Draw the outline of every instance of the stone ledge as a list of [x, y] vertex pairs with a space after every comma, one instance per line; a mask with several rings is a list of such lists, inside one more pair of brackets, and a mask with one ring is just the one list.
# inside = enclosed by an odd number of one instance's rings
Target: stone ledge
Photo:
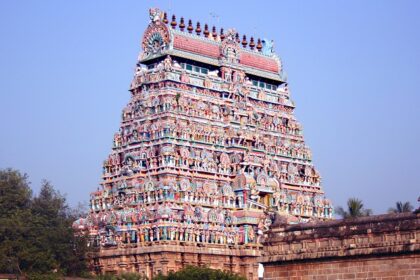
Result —
[[420, 222], [419, 220], [420, 214], [408, 213], [402, 213], [400, 214], [387, 214], [363, 217], [352, 219], [345, 219], [326, 221], [306, 223], [300, 224], [279, 226], [271, 229], [268, 234], [297, 231], [295, 232], [302, 232], [302, 235], [314, 232], [319, 234], [343, 232], [345, 230], [359, 231], [362, 229], [369, 230], [368, 234], [375, 231], [391, 231], [395, 230], [395, 225], [404, 228], [418, 228]]
[[142, 246], [131, 248], [119, 248], [104, 250], [102, 250], [94, 254], [97, 257], [111, 257], [133, 255], [137, 255], [153, 253], [187, 253], [202, 254], [230, 256], [252, 257], [256, 257], [261, 256], [261, 248], [257, 247], [252, 249], [250, 248], [238, 248], [234, 247], [230, 248], [225, 246], [211, 246], [201, 247], [190, 245], [158, 244], [160, 245]]

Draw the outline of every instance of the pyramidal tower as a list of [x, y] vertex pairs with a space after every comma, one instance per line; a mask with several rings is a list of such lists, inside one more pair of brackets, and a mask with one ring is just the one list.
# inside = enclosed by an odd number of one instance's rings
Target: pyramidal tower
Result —
[[157, 9], [150, 9], [150, 22], [142, 37], [142, 51], [139, 56], [133, 80], [130, 87], [131, 99], [123, 111], [120, 130], [115, 134], [112, 151], [103, 164], [103, 178], [100, 190], [91, 193], [89, 217], [76, 221], [74, 226], [89, 233], [92, 247], [97, 248], [91, 259], [91, 267], [96, 273], [129, 271], [142, 273], [149, 277], [159, 273], [179, 270], [186, 265], [203, 265], [239, 273], [250, 279], [257, 279], [257, 257], [261, 255], [260, 238], [275, 220], [281, 218], [282, 222], [295, 223], [332, 218], [333, 210], [331, 203], [324, 197], [319, 174], [312, 164], [310, 151], [303, 139], [302, 128], [293, 115], [294, 109], [281, 61], [273, 51], [273, 41], [240, 35], [233, 29], [216, 31], [216, 27], [202, 26], [180, 18], [178, 23], [175, 15], [169, 20], [166, 14]]

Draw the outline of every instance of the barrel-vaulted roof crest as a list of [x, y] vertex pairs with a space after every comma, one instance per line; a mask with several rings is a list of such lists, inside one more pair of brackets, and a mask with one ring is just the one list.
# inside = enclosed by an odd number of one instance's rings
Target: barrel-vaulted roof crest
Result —
[[194, 25], [191, 20], [186, 20], [181, 16], [178, 22], [174, 14], [169, 21], [168, 14], [157, 8], [151, 8], [149, 11], [150, 22], [143, 36], [142, 43], [143, 52], [139, 55], [139, 62], [142, 63], [167, 55], [184, 58], [215, 66], [227, 65], [234, 67], [242, 68], [248, 73], [257, 76], [263, 77], [274, 80], [283, 80], [282, 64], [279, 58], [274, 52], [273, 48], [274, 44], [272, 40], [262, 39], [255, 40], [251, 35], [249, 41], [245, 35], [240, 36], [238, 32], [234, 29], [224, 30], [222, 27], [218, 33], [215, 26], [210, 27], [208, 24], [201, 25], [199, 21]]

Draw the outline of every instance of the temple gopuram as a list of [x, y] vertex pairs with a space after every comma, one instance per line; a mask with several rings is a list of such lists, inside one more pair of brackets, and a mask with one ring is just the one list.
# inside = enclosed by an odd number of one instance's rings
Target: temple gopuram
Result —
[[250, 279], [257, 279], [258, 258], [263, 248], [260, 239], [273, 223], [274, 217], [280, 217], [289, 224], [332, 219], [333, 209], [331, 202], [324, 197], [319, 173], [313, 166], [310, 150], [303, 140], [302, 127], [294, 116], [294, 103], [291, 99], [281, 60], [273, 51], [272, 40], [241, 37], [234, 29], [216, 31], [216, 27], [202, 26], [173, 16], [169, 22], [166, 14], [157, 9], [150, 9], [150, 22], [142, 37], [142, 48], [130, 88], [131, 99], [123, 110], [120, 129], [114, 136], [112, 151], [104, 162], [102, 183], [99, 190], [91, 194], [89, 216], [75, 222], [74, 227], [89, 234], [91, 247], [95, 249], [90, 258], [91, 270], [97, 274], [122, 271], [139, 272], [150, 278], [154, 275], [178, 270], [187, 265], [202, 265], [240, 273]]

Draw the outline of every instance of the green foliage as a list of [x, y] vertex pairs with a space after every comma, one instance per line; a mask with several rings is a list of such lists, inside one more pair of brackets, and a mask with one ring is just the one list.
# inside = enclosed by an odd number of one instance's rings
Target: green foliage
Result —
[[204, 280], [245, 280], [246, 278], [234, 273], [213, 269], [206, 267], [187, 266], [187, 267], [183, 269], [176, 272], [171, 272], [166, 276], [160, 275], [152, 279], [154, 280], [197, 280], [195, 279]]
[[359, 199], [355, 198], [350, 198], [347, 202], [347, 210], [346, 210], [342, 207], [338, 207], [335, 212], [339, 215], [344, 219], [361, 217], [365, 216], [369, 216], [373, 213], [371, 209], [365, 209], [364, 206], [363, 202]]
[[14, 214], [16, 211], [21, 210], [29, 209], [32, 193], [31, 189], [29, 188], [28, 177], [26, 174], [21, 175], [18, 171], [10, 169], [0, 170], [0, 218], [3, 218], [8, 215]]
[[71, 226], [75, 218], [64, 197], [47, 181], [42, 182], [42, 186], [39, 194], [33, 197], [29, 186], [28, 177], [15, 170], [7, 169], [0, 172], [0, 273], [13, 273], [24, 274], [30, 279], [54, 279], [60, 275], [79, 275], [87, 270], [84, 258], [86, 251], [86, 237], [76, 237]]
[[[171, 272], [165, 276], [161, 274], [154, 277], [153, 280], [197, 280], [195, 279], [204, 280], [246, 280], [246, 278], [234, 273], [213, 269], [206, 267], [187, 266], [183, 269], [179, 271], [175, 272]], [[115, 275], [113, 274], [108, 274], [100, 275], [95, 278], [98, 280], [147, 280], [147, 277], [136, 273], [123, 273]]]
[[17, 171], [9, 169], [5, 170], [0, 170], [0, 257], [0, 271], [5, 272], [21, 272], [22, 267], [30, 260], [30, 251], [32, 247], [31, 242], [28, 242], [27, 237], [31, 235], [31, 231], [27, 226], [30, 221], [31, 209], [30, 210], [32, 193], [26, 175], [22, 175]]
[[60, 280], [64, 277], [58, 273], [40, 273], [33, 272], [31, 273], [26, 274], [26, 278], [29, 280]]
[[98, 280], [117, 280], [117, 276], [112, 274], [105, 274], [103, 275], [99, 275], [95, 278]]
[[98, 280], [147, 280], [147, 277], [145, 277], [139, 274], [135, 273], [123, 273], [116, 275], [112, 274], [108, 274], [100, 275], [95, 278]]
[[393, 207], [389, 208], [388, 212], [391, 213], [399, 213], [412, 212], [414, 208], [411, 204], [411, 203], [407, 201], [407, 202], [404, 203], [400, 201], [398, 201], [397, 203], [396, 201], [396, 206], [394, 209]]

